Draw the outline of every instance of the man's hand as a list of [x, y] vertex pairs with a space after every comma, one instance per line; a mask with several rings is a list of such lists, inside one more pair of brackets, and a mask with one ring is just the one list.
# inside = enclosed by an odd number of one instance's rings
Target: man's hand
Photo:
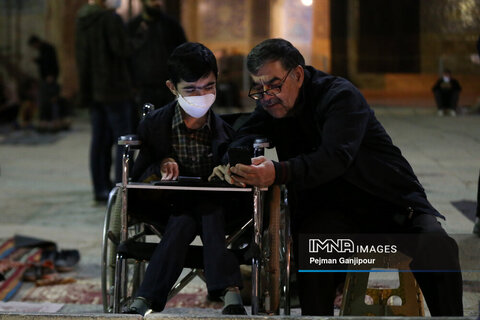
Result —
[[275, 180], [275, 169], [272, 161], [267, 159], [263, 156], [260, 157], [252, 158], [252, 165], [248, 165], [238, 164], [235, 166], [230, 168], [231, 173], [233, 173], [232, 177], [234, 181], [248, 185], [251, 185], [259, 187], [267, 187], [273, 184]]
[[219, 165], [214, 168], [211, 175], [208, 177], [208, 181], [212, 181], [216, 176], [217, 178], [223, 181], [226, 180], [229, 184], [233, 184], [234, 182], [231, 177], [230, 172], [230, 164], [226, 164], [228, 165]]
[[161, 165], [161, 176], [162, 176], [161, 180], [175, 180], [178, 178], [179, 172], [178, 165], [174, 159], [172, 158], [166, 158], [162, 160]]

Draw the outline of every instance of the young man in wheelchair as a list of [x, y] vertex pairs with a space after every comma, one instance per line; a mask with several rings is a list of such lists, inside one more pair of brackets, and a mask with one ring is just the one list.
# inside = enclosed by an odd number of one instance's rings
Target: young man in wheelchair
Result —
[[[216, 96], [217, 66], [216, 60], [212, 52], [202, 44], [189, 42], [181, 45], [175, 49], [168, 61], [169, 79], [166, 84], [177, 99], [148, 115], [139, 125], [138, 132], [142, 145], [133, 169], [133, 181], [175, 180], [180, 176], [208, 177], [225, 152], [233, 134], [232, 128], [210, 110]], [[188, 247], [199, 233], [203, 243], [204, 270], [209, 294], [223, 297], [225, 304], [222, 314], [246, 314], [239, 291], [242, 284], [238, 260], [225, 246], [225, 206], [214, 192], [182, 195], [169, 199], [172, 210], [169, 215], [163, 238], [156, 248], [147, 268], [144, 279], [132, 303], [122, 312], [146, 315], [149, 310], [162, 311], [167, 301], [167, 296], [183, 269]]]

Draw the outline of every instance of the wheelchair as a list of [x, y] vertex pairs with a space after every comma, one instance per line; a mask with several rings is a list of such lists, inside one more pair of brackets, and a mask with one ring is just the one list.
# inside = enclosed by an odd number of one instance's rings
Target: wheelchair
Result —
[[[104, 222], [101, 261], [101, 283], [104, 313], [120, 313], [123, 307], [130, 303], [143, 280], [147, 263], [162, 236], [162, 222], [143, 214], [152, 207], [163, 209], [159, 192], [151, 184], [130, 182], [129, 172], [133, 159], [133, 153], [141, 147], [141, 141], [134, 135], [119, 137], [118, 145], [123, 147], [122, 182], [117, 184], [110, 192]], [[280, 306], [283, 305], [284, 315], [290, 315], [290, 289], [291, 247], [292, 241], [287, 203], [286, 189], [273, 185], [268, 190], [255, 187], [239, 188], [252, 202], [252, 216], [232, 226], [227, 225], [226, 245], [236, 256], [241, 265], [250, 265], [252, 270], [251, 291], [251, 315], [264, 314], [271, 315], [280, 314]], [[202, 247], [191, 243], [184, 268], [191, 270], [174, 285], [168, 296], [168, 301], [178, 293], [192, 280], [197, 276], [204, 281], [203, 269]], [[238, 114], [221, 116], [232, 125], [232, 119], [238, 119]], [[144, 108], [143, 117], [154, 107], [147, 104]]]

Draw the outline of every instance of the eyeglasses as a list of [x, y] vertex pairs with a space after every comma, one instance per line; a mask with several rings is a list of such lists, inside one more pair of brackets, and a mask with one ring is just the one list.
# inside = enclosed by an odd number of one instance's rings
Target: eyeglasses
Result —
[[[258, 100], [262, 99], [264, 95], [272, 96], [277, 95], [281, 92], [281, 89], [288, 76], [293, 69], [293, 68], [287, 72], [286, 76], [282, 79], [280, 83], [275, 85], [268, 85], [254, 86], [250, 88], [248, 96], [254, 100]], [[267, 88], [269, 89], [264, 90], [262, 89]]]

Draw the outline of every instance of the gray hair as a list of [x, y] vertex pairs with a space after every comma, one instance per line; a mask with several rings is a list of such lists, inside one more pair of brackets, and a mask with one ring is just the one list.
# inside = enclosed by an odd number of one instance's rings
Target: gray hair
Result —
[[280, 38], [275, 38], [273, 39], [268, 39], [255, 46], [250, 52], [247, 57], [247, 67], [250, 73], [256, 74], [263, 65], [269, 62], [280, 61], [284, 69], [287, 70], [291, 69], [299, 65], [303, 67], [305, 64], [304, 56], [288, 41]]

